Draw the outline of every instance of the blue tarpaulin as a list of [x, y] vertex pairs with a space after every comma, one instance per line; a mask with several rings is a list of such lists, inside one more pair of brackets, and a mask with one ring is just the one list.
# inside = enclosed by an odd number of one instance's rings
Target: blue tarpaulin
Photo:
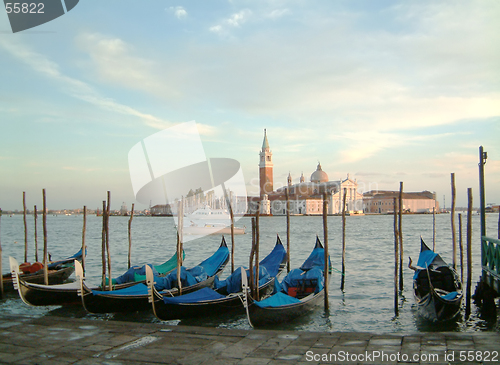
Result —
[[292, 297], [281, 292], [277, 292], [279, 293], [272, 295], [272, 296], [261, 301], [260, 302], [256, 301], [253, 303], [256, 305], [263, 308], [268, 307], [278, 307], [291, 304], [298, 303], [300, 302], [300, 300], [296, 298]]
[[316, 267], [304, 272], [300, 269], [295, 269], [290, 272], [283, 280], [281, 284], [284, 292], [287, 293], [289, 287], [300, 287], [304, 285], [307, 281], [316, 283], [316, 287], [315, 292], [316, 293], [323, 289], [323, 270], [317, 267]]
[[[136, 275], [142, 276], [146, 276], [145, 269], [146, 264], [141, 266], [134, 266], [127, 270], [125, 273], [114, 279], [112, 279], [112, 284], [121, 284], [125, 283], [134, 282], [136, 281]], [[158, 276], [158, 272], [156, 270], [153, 265], [149, 264], [148, 265], [152, 270], [154, 276]]]
[[146, 295], [148, 294], [148, 290], [147, 285], [143, 284], [144, 283], [140, 283], [135, 285], [122, 289], [110, 291], [106, 291], [92, 290], [93, 295], [106, 295], [123, 296], [142, 295]]
[[286, 251], [282, 244], [276, 244], [274, 248], [268, 256], [267, 256], [260, 262], [260, 266], [266, 268], [269, 275], [273, 277], [277, 275], [279, 271], [280, 266], [286, 258]]
[[459, 295], [458, 292], [454, 291], [452, 292], [451, 292], [445, 295], [441, 296], [442, 299], [448, 300], [450, 301], [454, 299]]
[[429, 268], [434, 259], [439, 255], [431, 250], [423, 250], [425, 251], [421, 251], [421, 252], [418, 259], [417, 266], [419, 269], [415, 271], [414, 278], [416, 280], [420, 271], [425, 270], [428, 266]]
[[[241, 277], [241, 273], [242, 267], [239, 267], [229, 276], [224, 280], [219, 280], [217, 276], [215, 279], [214, 284], [215, 289], [219, 289], [226, 288], [227, 294], [233, 293], [237, 293], [242, 291]], [[271, 277], [264, 266], [259, 266], [259, 286], [263, 285], [269, 281]], [[249, 271], [250, 270], [246, 269], [247, 277], [249, 277]], [[254, 273], [257, 271], [254, 267]]]
[[174, 304], [193, 303], [197, 303], [202, 301], [213, 300], [222, 298], [226, 297], [211, 289], [206, 287], [206, 288], [201, 289], [194, 292], [179, 296], [173, 297], [163, 296], [163, 300], [165, 304]]

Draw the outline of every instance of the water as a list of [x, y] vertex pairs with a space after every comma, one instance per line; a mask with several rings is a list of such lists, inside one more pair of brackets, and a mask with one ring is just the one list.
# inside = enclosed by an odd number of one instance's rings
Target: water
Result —
[[[330, 310], [327, 314], [322, 308], [294, 322], [278, 327], [282, 329], [313, 331], [345, 331], [398, 332], [457, 331], [463, 332], [500, 330], [500, 322], [489, 323], [480, 319], [478, 309], [473, 305], [471, 318], [467, 321], [461, 318], [451, 323], [437, 325], [424, 322], [417, 317], [412, 290], [412, 271], [406, 267], [410, 255], [416, 263], [420, 249], [420, 235], [432, 248], [432, 215], [403, 215], [404, 255], [404, 290], [400, 302], [399, 316], [394, 318], [394, 249], [393, 216], [370, 216], [346, 217], [346, 272], [344, 292], [340, 291], [340, 274], [334, 272], [329, 287]], [[132, 264], [142, 264], [148, 262], [159, 264], [171, 257], [175, 250], [176, 234], [172, 217], [134, 217], [132, 224]], [[60, 315], [101, 320], [119, 320], [149, 322], [159, 322], [150, 312], [123, 314], [89, 315], [80, 308], [46, 307], [28, 307], [15, 295], [10, 295], [0, 303], [0, 312], [38, 316]], [[49, 251], [54, 259], [66, 257], [76, 252], [81, 247], [82, 225], [82, 216], [48, 216], [47, 223]], [[322, 217], [291, 217], [291, 267], [298, 267], [309, 254], [313, 247], [316, 235], [323, 239]], [[14, 256], [21, 262], [24, 257], [24, 239], [23, 216], [1, 217], [1, 242], [3, 250], [3, 272], [8, 272], [8, 256]], [[128, 246], [128, 217], [110, 217], [110, 240], [112, 259], [112, 273], [115, 277], [127, 270]], [[98, 284], [101, 276], [101, 217], [88, 216], [86, 240], [88, 247], [87, 266], [87, 277], [91, 284]], [[286, 246], [286, 226], [285, 217], [260, 217], [261, 245], [260, 258], [268, 254], [274, 246], [278, 233]], [[220, 243], [220, 236], [208, 236], [188, 242], [185, 246], [186, 257], [185, 265], [189, 267], [197, 264], [214, 252]], [[171, 324], [196, 325], [244, 329], [250, 328], [244, 315], [228, 315], [221, 317], [165, 322]], [[449, 214], [436, 215], [436, 249], [447, 262], [451, 262], [451, 227]], [[337, 269], [341, 269], [341, 217], [328, 217], [329, 243], [332, 265]], [[473, 291], [480, 275], [480, 219], [478, 215], [473, 215]], [[251, 233], [235, 237], [235, 266], [247, 266], [251, 243]], [[29, 259], [34, 261], [34, 228], [33, 217], [29, 215]], [[487, 230], [490, 236], [496, 237], [498, 214], [487, 215]], [[38, 219], [40, 261], [43, 247], [42, 220]], [[249, 233], [251, 225], [250, 218], [245, 217], [237, 222], [237, 226], [246, 226]], [[466, 232], [466, 214], [462, 214], [464, 247]], [[227, 237], [228, 246], [231, 240]]]

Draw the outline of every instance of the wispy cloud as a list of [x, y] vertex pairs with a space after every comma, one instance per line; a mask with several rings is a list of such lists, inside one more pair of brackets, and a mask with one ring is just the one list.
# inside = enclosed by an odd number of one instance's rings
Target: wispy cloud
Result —
[[[134, 116], [139, 118], [147, 125], [154, 128], [161, 129], [168, 127], [171, 123], [155, 116], [140, 111], [132, 107], [117, 102], [109, 98], [104, 97], [90, 85], [80, 80], [67, 76], [60, 71], [60, 66], [43, 55], [32, 50], [18, 42], [13, 42], [4, 37], [0, 39], [0, 45], [13, 56], [23, 62], [37, 72], [58, 82], [67, 93], [72, 96], [90, 103], [96, 106], [121, 114]], [[118, 42], [113, 42], [109, 48], [119, 49], [122, 45]]]
[[210, 27], [209, 30], [212, 32], [220, 34], [225, 34], [228, 32], [228, 28], [237, 28], [246, 23], [253, 13], [250, 9], [244, 9], [236, 13], [231, 14], [228, 18], [224, 19], [218, 24]]
[[169, 11], [175, 15], [178, 19], [183, 19], [187, 17], [188, 15], [188, 14], [185, 8], [181, 6], [172, 7], [174, 6], [170, 7], [169, 6], [168, 11]]

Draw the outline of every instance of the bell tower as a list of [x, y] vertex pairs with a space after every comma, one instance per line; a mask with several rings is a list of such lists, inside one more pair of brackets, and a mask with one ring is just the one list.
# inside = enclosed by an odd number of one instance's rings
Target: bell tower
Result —
[[272, 193], [273, 189], [273, 172], [272, 153], [269, 146], [266, 129], [264, 129], [264, 138], [262, 148], [259, 154], [260, 159], [259, 166], [260, 193], [261, 198], [266, 194]]

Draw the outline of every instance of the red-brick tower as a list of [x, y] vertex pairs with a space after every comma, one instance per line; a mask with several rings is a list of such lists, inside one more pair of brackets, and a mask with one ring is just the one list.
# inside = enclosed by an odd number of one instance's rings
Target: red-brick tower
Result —
[[265, 128], [264, 133], [264, 138], [261, 152], [259, 153], [260, 159], [259, 165], [260, 195], [262, 199], [265, 194], [270, 194], [273, 190], [273, 172], [272, 153], [269, 147], [266, 130]]

